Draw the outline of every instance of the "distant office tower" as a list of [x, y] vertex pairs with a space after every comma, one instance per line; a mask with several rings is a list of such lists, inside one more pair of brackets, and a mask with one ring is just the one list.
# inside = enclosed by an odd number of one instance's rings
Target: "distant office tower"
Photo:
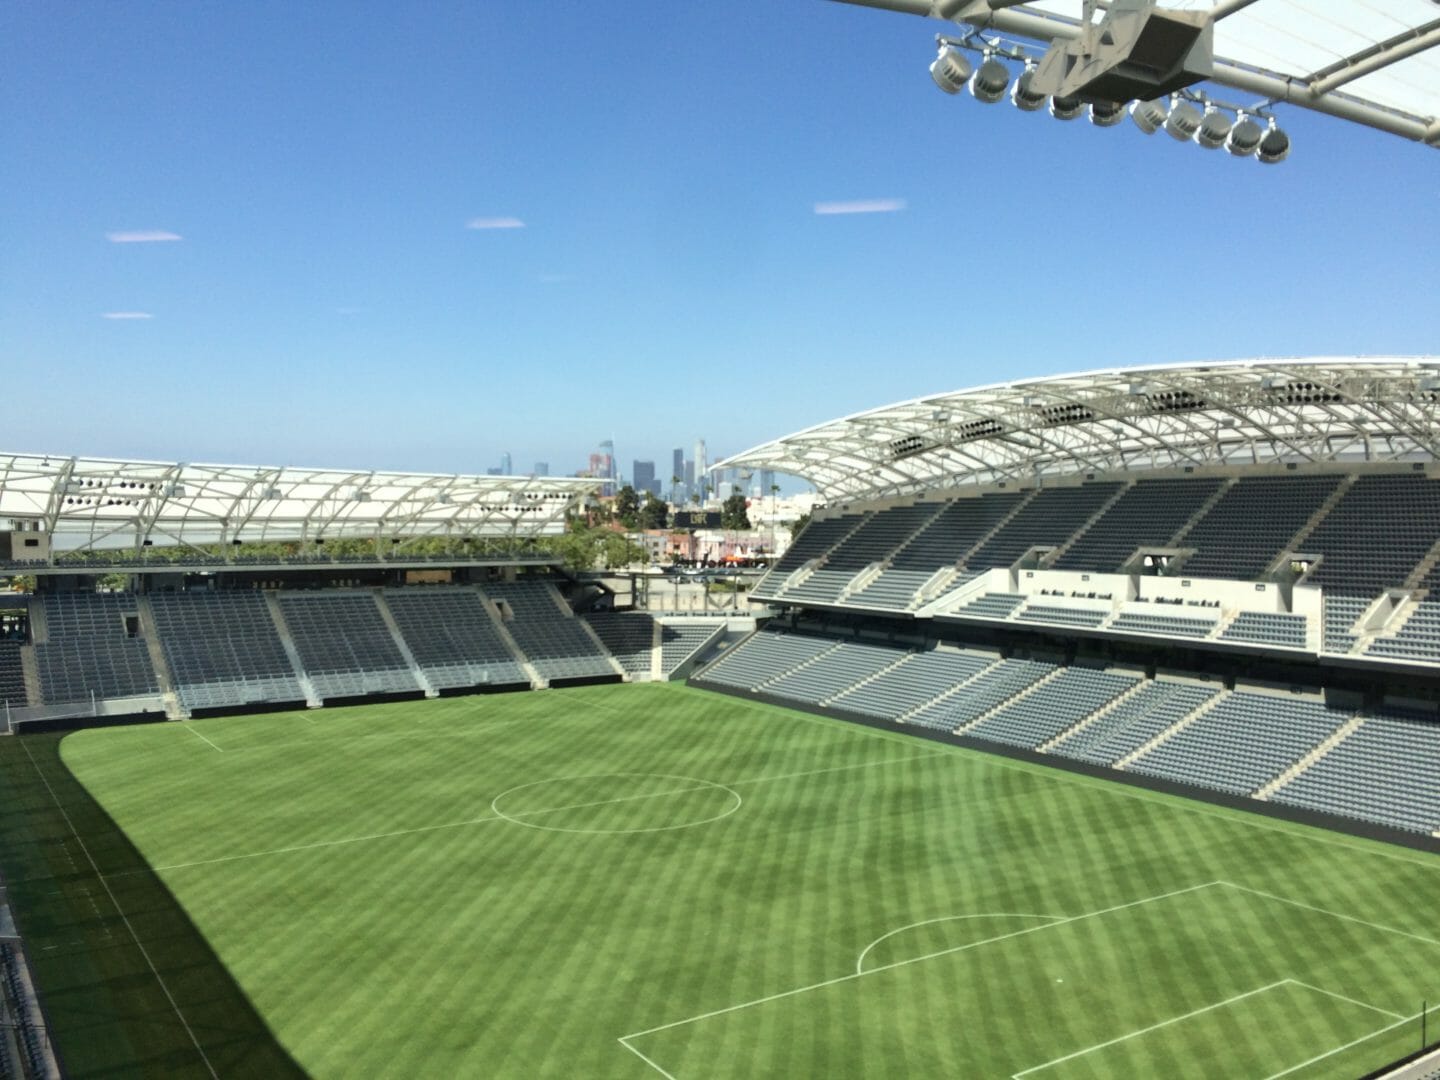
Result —
[[603, 496], [615, 495], [616, 487], [615, 483], [616, 472], [613, 440], [605, 440], [600, 443], [598, 451], [590, 455], [590, 475], [607, 482], [601, 484], [599, 493]]
[[508, 476], [513, 475], [512, 460], [511, 454], [507, 451], [502, 453], [500, 460], [500, 474]]
[[682, 500], [687, 496], [683, 488], [685, 481], [685, 463], [683, 449], [676, 448], [672, 453], [672, 471], [671, 476], [674, 478], [670, 482], [672, 500]]
[[497, 476], [502, 475], [501, 469], [498, 467], [487, 467], [486, 475], [493, 476]]
[[655, 463], [651, 461], [634, 460], [633, 464], [632, 483], [634, 490], [638, 492], [650, 492], [658, 497], [660, 493], [660, 486], [655, 473]]
[[700, 439], [695, 442], [694, 475], [695, 483], [699, 485], [706, 484], [710, 479], [707, 474], [707, 465], [706, 447], [704, 439]]
[[767, 469], [762, 469], [759, 473], [759, 492], [762, 497], [770, 497], [775, 483], [775, 474], [773, 470]]
[[534, 464], [534, 475], [538, 477], [549, 477], [549, 463], [541, 461]]
[[687, 460], [684, 465], [684, 499], [687, 500], [697, 491], [696, 484], [696, 477], [695, 464], [693, 460]]

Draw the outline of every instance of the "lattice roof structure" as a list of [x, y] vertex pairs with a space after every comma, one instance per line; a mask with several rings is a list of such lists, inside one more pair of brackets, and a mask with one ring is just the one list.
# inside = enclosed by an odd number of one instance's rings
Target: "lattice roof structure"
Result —
[[280, 467], [164, 463], [11, 453], [0, 455], [0, 527], [21, 522], [51, 534], [56, 545], [76, 547], [182, 543], [218, 543], [359, 537], [371, 538], [534, 536], [563, 532], [566, 509], [595, 489], [595, 481], [585, 478], [475, 476]]
[[1114, 369], [1023, 380], [913, 399], [821, 424], [727, 458], [716, 467], [776, 470], [806, 478], [831, 502], [896, 497], [974, 485], [1035, 481], [1078, 474], [1284, 463], [1433, 461], [1440, 458], [1440, 357], [1399, 357], [1239, 361]]
[[[1213, 83], [1256, 96], [1260, 103], [1284, 102], [1362, 123], [1433, 146], [1440, 145], [1440, 56], [1431, 50], [1440, 43], [1440, 4], [1433, 0], [1188, 0], [1160, 0], [1162, 9], [1209, 13], [1215, 18]], [[848, 3], [931, 17], [967, 27], [1048, 42], [1077, 38], [1082, 28], [1083, 0], [875, 0], [839, 0]]]

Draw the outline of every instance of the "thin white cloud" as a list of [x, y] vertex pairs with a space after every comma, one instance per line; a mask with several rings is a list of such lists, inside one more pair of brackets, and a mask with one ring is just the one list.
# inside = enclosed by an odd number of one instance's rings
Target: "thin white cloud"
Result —
[[131, 231], [112, 231], [106, 233], [106, 239], [113, 243], [142, 243], [175, 242], [180, 241], [184, 238], [177, 233], [161, 230], [133, 230]]
[[148, 320], [154, 317], [151, 313], [138, 311], [117, 311], [102, 313], [102, 318], [113, 320]]
[[500, 216], [498, 217], [479, 217], [471, 219], [467, 222], [465, 228], [473, 230], [516, 229], [525, 228], [525, 223], [518, 218], [510, 216]]
[[905, 199], [891, 198], [880, 198], [876, 199], [820, 202], [814, 203], [814, 213], [818, 215], [834, 215], [880, 213], [889, 213], [903, 211], [907, 205]]

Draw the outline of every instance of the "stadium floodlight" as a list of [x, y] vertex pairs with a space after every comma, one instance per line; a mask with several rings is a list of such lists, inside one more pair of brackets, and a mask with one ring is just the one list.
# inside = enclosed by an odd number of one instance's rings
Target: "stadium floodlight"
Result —
[[984, 62], [975, 71], [968, 82], [970, 94], [982, 103], [993, 104], [1003, 99], [1010, 82], [1010, 72], [1008, 67], [994, 56], [993, 52], [987, 52]]
[[1112, 127], [1122, 122], [1126, 114], [1125, 103], [1095, 102], [1090, 105], [1089, 112], [1089, 119], [1093, 125], [1101, 127]]
[[1139, 130], [1148, 135], [1152, 135], [1163, 126], [1167, 118], [1167, 111], [1165, 105], [1160, 101], [1156, 100], [1134, 101], [1130, 106], [1129, 111], [1132, 119]]
[[1015, 81], [1011, 89], [1011, 101], [1018, 109], [1028, 112], [1037, 111], [1046, 104], [1047, 95], [1035, 91], [1032, 86], [1035, 76], [1035, 66], [1033, 62], [1027, 62], [1025, 69]]
[[1198, 130], [1202, 121], [1201, 112], [1188, 102], [1177, 99], [1172, 104], [1164, 125], [1164, 130], [1178, 141], [1190, 141]]
[[1051, 96], [1049, 103], [1049, 111], [1051, 116], [1059, 120], [1068, 121], [1074, 120], [1084, 111], [1086, 103], [1078, 97], [1072, 96], [1067, 97]]
[[1225, 140], [1225, 147], [1231, 154], [1242, 157], [1251, 156], [1256, 152], [1265, 133], [1265, 129], [1250, 115], [1240, 111]]
[[938, 87], [947, 94], [959, 94], [972, 74], [972, 66], [968, 59], [958, 50], [943, 43], [936, 58], [929, 67], [930, 74]]
[[1212, 104], [1207, 106], [1194, 137], [1196, 144], [1204, 148], [1213, 150], [1225, 145], [1233, 123], [1227, 114]]
[[1290, 139], [1277, 125], [1273, 117], [1269, 121], [1269, 128], [1260, 141], [1256, 154], [1257, 160], [1265, 164], [1274, 164], [1282, 162], [1290, 155]]

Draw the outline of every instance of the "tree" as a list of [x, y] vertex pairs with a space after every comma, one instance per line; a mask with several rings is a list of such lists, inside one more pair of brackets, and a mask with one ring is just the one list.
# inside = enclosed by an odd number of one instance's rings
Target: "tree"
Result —
[[646, 497], [640, 509], [639, 516], [640, 528], [650, 530], [666, 529], [669, 519], [669, 508], [664, 501], [647, 492]]
[[789, 524], [792, 538], [798, 536], [803, 529], [809, 524], [811, 518], [811, 514], [807, 513], [801, 515]]
[[625, 528], [632, 529], [637, 527], [640, 502], [638, 494], [632, 486], [627, 484], [621, 488], [617, 494], [614, 505], [614, 512], [616, 517]]
[[722, 528], [736, 530], [747, 530], [751, 527], [747, 512], [747, 501], [744, 494], [738, 492], [727, 497], [722, 505], [721, 518]]

